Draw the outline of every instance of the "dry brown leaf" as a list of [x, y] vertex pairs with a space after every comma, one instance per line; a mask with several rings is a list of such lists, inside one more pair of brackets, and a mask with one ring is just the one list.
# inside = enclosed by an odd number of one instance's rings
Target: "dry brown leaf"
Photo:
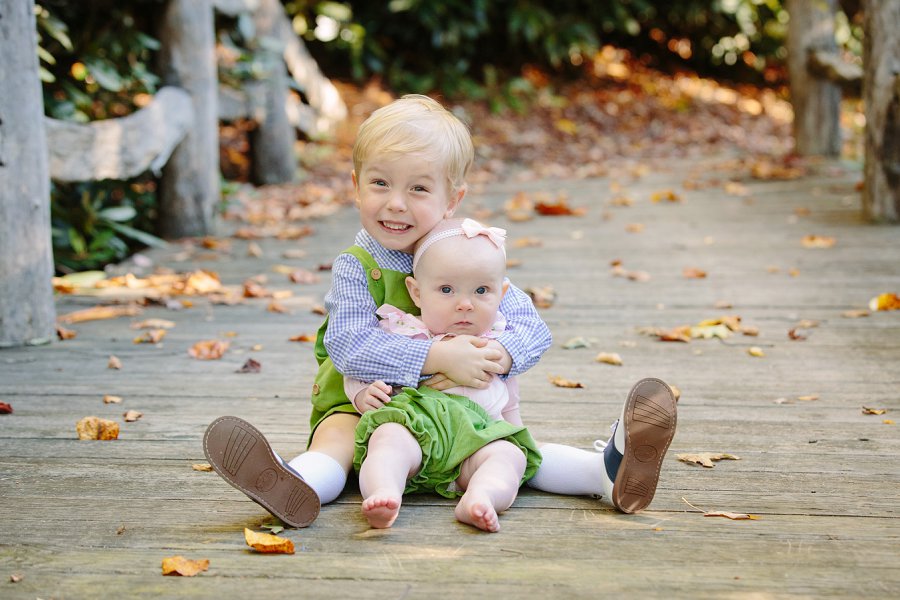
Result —
[[862, 406], [862, 413], [868, 415], [882, 415], [886, 413], [888, 409], [879, 409]]
[[641, 233], [645, 229], [645, 225], [641, 223], [631, 223], [626, 225], [625, 231], [629, 233]]
[[567, 198], [561, 194], [556, 199], [542, 200], [535, 203], [534, 210], [539, 214], [543, 216], [583, 216], [588, 210], [583, 207], [573, 208], [569, 206]]
[[679, 388], [674, 385], [669, 384], [669, 388], [670, 388], [677, 403], [679, 401], [681, 396], [681, 392]]
[[534, 204], [525, 191], [518, 191], [514, 197], [506, 201], [503, 208], [507, 218], [511, 221], [518, 222], [530, 220], [533, 216]]
[[691, 326], [682, 326], [667, 330], [656, 330], [655, 335], [657, 335], [660, 341], [669, 342], [690, 342], [691, 338]]
[[268, 303], [266, 311], [267, 310], [268, 312], [284, 314], [289, 314], [290, 311], [287, 307], [273, 299]]
[[123, 413], [123, 417], [126, 422], [133, 422], [138, 420], [144, 415], [139, 411], [131, 409]]
[[4, 402], [0, 402], [0, 414], [12, 414], [13, 410], [12, 406], [8, 403]]
[[315, 305], [311, 308], [311, 312], [314, 314], [321, 315], [323, 316], [327, 314], [327, 312], [326, 308], [322, 305]]
[[255, 532], [245, 527], [244, 534], [247, 545], [262, 553], [294, 554], [294, 545], [292, 540], [266, 533]]
[[10, 583], [17, 583], [21, 582], [24, 578], [23, 574], [17, 573], [12, 573], [9, 579]]
[[175, 327], [176, 323], [172, 321], [158, 318], [152, 318], [133, 323], [129, 326], [133, 329], [165, 329], [167, 330]]
[[211, 464], [207, 463], [197, 463], [192, 465], [192, 470], [200, 472], [213, 472], [214, 470]]
[[192, 577], [203, 571], [207, 571], [210, 563], [209, 559], [191, 560], [179, 555], [171, 557], [164, 558], [162, 562], [162, 574], [165, 576], [175, 575], [188, 577]]
[[759, 335], [759, 328], [755, 326], [743, 326], [740, 330], [742, 334], [746, 336], [755, 337]]
[[538, 308], [549, 308], [553, 306], [557, 295], [555, 289], [551, 286], [545, 286], [537, 288], [531, 287], [523, 289], [531, 298], [534, 304]]
[[122, 403], [123, 399], [119, 396], [111, 395], [104, 395], [103, 400], [104, 404], [118, 404]]
[[138, 344], [144, 343], [155, 344], [160, 342], [165, 336], [167, 332], [165, 329], [151, 329], [153, 330], [148, 330], [133, 339], [133, 343]]
[[867, 317], [871, 314], [868, 310], [862, 309], [852, 309], [854, 310], [849, 310], [842, 313], [841, 316], [845, 318], [860, 318]]
[[558, 387], [565, 388], [583, 388], [585, 387], [582, 383], [566, 379], [560, 376], [548, 376], [548, 378], [552, 384]]
[[755, 357], [763, 357], [766, 355], [765, 354], [761, 348], [756, 346], [752, 346], [754, 347], [750, 347], [747, 351], [748, 354]]
[[729, 181], [725, 183], [724, 189], [727, 194], [741, 197], [749, 195], [749, 189], [744, 185], [738, 182], [733, 181]]
[[717, 511], [710, 511], [704, 513], [704, 517], [724, 517], [733, 520], [756, 520], [760, 518], [758, 516], [744, 513], [740, 513]]
[[713, 461], [726, 460], [741, 460], [738, 456], [726, 453], [715, 453], [706, 452], [702, 453], [691, 453], [677, 454], [676, 456], [679, 461], [697, 464], [707, 468], [712, 468], [715, 466]]
[[305, 284], [312, 284], [320, 282], [320, 276], [306, 269], [295, 269], [288, 274], [290, 281], [294, 283]]
[[261, 298], [270, 296], [270, 292], [259, 283], [251, 279], [244, 282], [243, 285], [243, 296], [246, 298]]
[[701, 269], [692, 267], [685, 267], [682, 272], [683, 277], [690, 279], [701, 279], [707, 277], [707, 272]]
[[294, 342], [315, 342], [317, 338], [317, 334], [305, 333], [300, 334], [296, 335], [289, 338], [289, 341]]
[[96, 306], [68, 313], [59, 317], [58, 322], [66, 324], [72, 324], [86, 321], [97, 320], [112, 319], [125, 316], [134, 316], [140, 314], [143, 310], [139, 307], [134, 305], [114, 306], [103, 306]]
[[870, 310], [875, 311], [885, 311], [900, 310], [900, 296], [894, 293], [884, 293], [871, 299], [869, 305]]
[[107, 369], [108, 368], [110, 369], [121, 370], [123, 365], [120, 359], [114, 355], [110, 355], [108, 361]]
[[533, 237], [526, 237], [522, 238], [519, 238], [514, 241], [512, 245], [513, 248], [542, 247], [544, 242], [541, 239]]
[[601, 352], [595, 357], [595, 361], [598, 362], [615, 366], [621, 366], [623, 363], [621, 358], [618, 353], [611, 353]]
[[307, 257], [307, 251], [303, 249], [295, 248], [293, 249], [287, 249], [281, 253], [282, 258], [291, 259], [301, 259]]
[[230, 346], [230, 342], [218, 340], [203, 340], [195, 343], [188, 351], [189, 355], [199, 360], [216, 360], [221, 358]]
[[802, 245], [806, 248], [818, 249], [825, 248], [832, 248], [836, 243], [835, 237], [814, 235], [805, 235], [801, 241]]
[[808, 336], [802, 334], [798, 332], [797, 328], [793, 328], [788, 331], [788, 339], [795, 341], [801, 341], [806, 340]]
[[119, 430], [119, 426], [117, 422], [99, 418], [95, 416], [90, 416], [83, 418], [76, 423], [76, 430], [79, 440], [114, 440], [118, 438]]
[[65, 328], [58, 324], [55, 327], [58, 339], [62, 341], [66, 340], [73, 339], [77, 336], [77, 331]]
[[819, 395], [811, 394], [813, 395], [805, 395], [796, 397], [797, 400], [806, 402], [811, 401], [815, 401], [819, 399]]
[[252, 358], [248, 358], [242, 366], [242, 367], [235, 371], [238, 373], [261, 373], [261, 363]]
[[252, 241], [248, 243], [247, 250], [247, 255], [251, 257], [257, 258], [261, 258], [263, 255], [263, 251], [261, 247], [255, 242]]

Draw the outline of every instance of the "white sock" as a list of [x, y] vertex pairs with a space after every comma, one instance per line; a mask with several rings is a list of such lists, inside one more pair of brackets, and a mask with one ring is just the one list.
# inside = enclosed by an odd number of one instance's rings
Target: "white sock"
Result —
[[324, 453], [308, 451], [292, 459], [288, 464], [301, 475], [304, 481], [318, 494], [321, 504], [330, 503], [340, 495], [346, 483], [347, 475], [339, 463], [331, 457]]
[[535, 476], [527, 482], [528, 486], [542, 491], [567, 495], [603, 495], [602, 475], [603, 469], [603, 453], [590, 450], [585, 450], [558, 444], [543, 444], [539, 449], [543, 457], [542, 462]]

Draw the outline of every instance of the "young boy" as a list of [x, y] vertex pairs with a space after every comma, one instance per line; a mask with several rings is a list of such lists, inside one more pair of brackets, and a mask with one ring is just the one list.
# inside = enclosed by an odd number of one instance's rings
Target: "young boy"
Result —
[[[345, 377], [345, 390], [363, 417], [358, 426], [354, 465], [358, 471], [363, 513], [373, 528], [390, 528], [399, 513], [403, 494], [424, 491], [436, 492], [448, 498], [461, 497], [454, 512], [459, 521], [493, 533], [500, 530], [498, 514], [511, 506], [522, 483], [536, 472], [541, 456], [533, 439], [521, 423], [517, 386], [513, 377], [502, 379], [495, 374], [485, 390], [458, 386], [436, 395], [426, 386], [419, 389], [405, 388], [392, 396], [393, 386], [381, 380], [369, 384]], [[410, 337], [444, 342], [460, 334], [491, 338], [505, 330], [505, 319], [498, 310], [509, 283], [506, 278], [505, 230], [483, 226], [474, 220], [448, 219], [437, 225], [417, 246], [413, 259], [413, 276], [405, 279], [411, 298], [421, 312], [421, 319], [387, 304], [378, 308], [382, 329]]]
[[[375, 310], [387, 302], [407, 312], [417, 312], [403, 283], [411, 271], [413, 246], [441, 220], [452, 215], [466, 193], [465, 176], [475, 156], [469, 132], [455, 116], [427, 96], [406, 96], [374, 112], [361, 126], [353, 149], [354, 170], [352, 174], [363, 229], [356, 236], [355, 245], [337, 257], [332, 266], [333, 285], [325, 300], [328, 316], [319, 333], [315, 351], [320, 367], [312, 393], [311, 434], [307, 452], [286, 463], [274, 453], [263, 435], [250, 424], [235, 417], [221, 417], [210, 424], [203, 439], [206, 456], [218, 474], [288, 525], [305, 528], [317, 518], [320, 504], [333, 501], [343, 489], [353, 458], [358, 413], [343, 391], [342, 374], [365, 381], [384, 380], [415, 388], [425, 383], [437, 391], [461, 385], [485, 388], [495, 374], [518, 375], [534, 365], [550, 344], [551, 336], [527, 295], [512, 285], [499, 306], [508, 323], [506, 331], [493, 341], [463, 335], [442, 343], [412, 339], [380, 330]], [[647, 379], [636, 386], [623, 409], [623, 417], [602, 457], [593, 452], [552, 444], [540, 448], [549, 470], [540, 469], [532, 481], [538, 489], [559, 493], [600, 494], [625, 513], [645, 507], [653, 497], [661, 462], [675, 428], [675, 402], [667, 385]], [[648, 399], [660, 418], [647, 432], [634, 415], [640, 399]], [[646, 446], [654, 451], [643, 450], [638, 459], [632, 450]], [[635, 482], [625, 494], [624, 481]]]

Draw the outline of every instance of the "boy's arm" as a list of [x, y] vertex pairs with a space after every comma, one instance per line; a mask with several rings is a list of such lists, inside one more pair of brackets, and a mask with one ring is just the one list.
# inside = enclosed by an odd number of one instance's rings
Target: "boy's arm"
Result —
[[496, 339], [511, 357], [511, 366], [507, 374], [516, 375], [525, 372], [537, 362], [550, 345], [552, 340], [550, 330], [540, 317], [529, 295], [510, 283], [507, 293], [504, 296], [499, 308], [507, 320], [506, 330]]

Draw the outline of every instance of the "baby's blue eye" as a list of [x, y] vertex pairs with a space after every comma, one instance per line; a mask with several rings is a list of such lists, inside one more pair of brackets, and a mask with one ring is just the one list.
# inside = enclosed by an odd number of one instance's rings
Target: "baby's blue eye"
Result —
[[485, 286], [481, 286], [476, 289], [476, 294], [482, 295], [487, 293], [487, 289]]
[[452, 288], [449, 286], [442, 286], [440, 289], [441, 293], [448, 294], [452, 292]]

